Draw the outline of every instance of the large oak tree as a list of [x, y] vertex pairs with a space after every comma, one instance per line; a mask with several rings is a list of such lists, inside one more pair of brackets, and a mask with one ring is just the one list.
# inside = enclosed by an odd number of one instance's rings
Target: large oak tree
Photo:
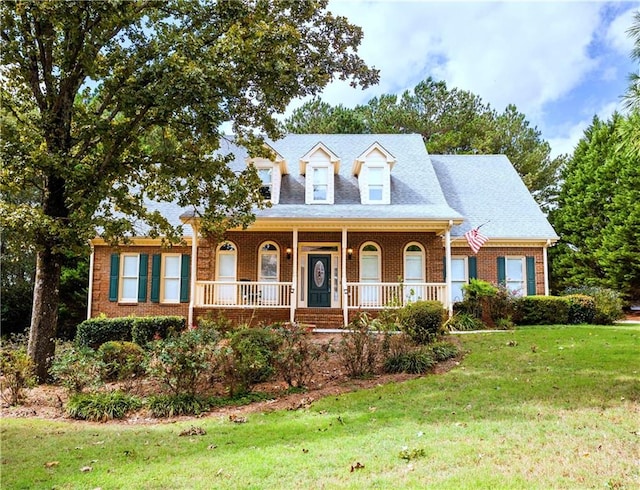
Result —
[[249, 223], [253, 206], [260, 201], [257, 176], [250, 170], [237, 175], [227, 167], [227, 157], [219, 153], [222, 123], [230, 122], [239, 142], [255, 146], [254, 130], [278, 137], [276, 114], [284, 111], [291, 99], [316, 94], [336, 77], [364, 87], [377, 82], [378, 72], [367, 67], [356, 53], [363, 31], [327, 11], [327, 0], [201, 0], [125, 1], [3, 1], [1, 7], [2, 41], [1, 101], [3, 161], [0, 184], [3, 197], [33, 188], [37, 198], [27, 204], [4, 198], [1, 205], [2, 228], [35, 245], [36, 273], [28, 353], [36, 361], [38, 378], [45, 379], [54, 346], [61, 266], [66, 252], [85, 247], [98, 228], [108, 240], [136, 233], [136, 223], [144, 220], [153, 235], [175, 240], [181, 235], [160, 215], [147, 212], [144, 200], [172, 201], [205, 210], [202, 217], [212, 231]]

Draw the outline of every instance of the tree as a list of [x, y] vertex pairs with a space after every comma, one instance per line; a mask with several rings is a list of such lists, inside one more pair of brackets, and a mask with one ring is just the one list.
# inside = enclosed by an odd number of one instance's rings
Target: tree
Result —
[[[632, 110], [640, 110], [640, 72], [638, 72], [629, 74], [629, 85], [626, 96], [624, 96], [627, 107]], [[634, 14], [634, 20], [632, 25], [627, 31], [634, 43], [631, 54], [632, 59], [640, 64], [640, 11], [636, 11]]]
[[578, 144], [573, 156], [562, 173], [563, 182], [558, 201], [558, 207], [550, 215], [551, 222], [561, 237], [559, 244], [551, 250], [553, 288], [560, 290], [570, 286], [606, 286], [620, 291], [629, 299], [640, 299], [640, 203], [640, 169], [637, 162], [640, 154], [629, 149], [636, 144], [625, 137], [630, 128], [640, 126], [640, 113], [636, 112], [627, 117], [616, 114], [606, 123], [596, 117]]
[[259, 139], [251, 135], [257, 130], [276, 138], [279, 126], [274, 117], [294, 98], [316, 94], [336, 77], [364, 87], [377, 82], [378, 72], [368, 68], [356, 54], [362, 35], [361, 30], [327, 11], [327, 0], [217, 1], [202, 0], [71, 2], [53, 0], [37, 2], [6, 1], [1, 4], [3, 52], [1, 103], [4, 166], [0, 175], [0, 189], [5, 196], [32, 187], [38, 191], [36, 206], [3, 200], [1, 210], [2, 225], [34, 245], [36, 254], [36, 273], [28, 353], [36, 361], [38, 378], [46, 378], [56, 327], [61, 269], [65, 254], [85, 248], [97, 228], [110, 241], [134, 234], [135, 223], [141, 220], [150, 227], [150, 235], [177, 241], [181, 233], [161, 216], [146, 211], [145, 200], [171, 201], [201, 209], [206, 231], [214, 232], [250, 223], [254, 205], [260, 205], [259, 180], [252, 167], [237, 175], [227, 167], [229, 157], [220, 151], [221, 124], [230, 120], [238, 141], [259, 152]]
[[565, 156], [551, 158], [549, 144], [541, 138], [541, 133], [535, 128], [530, 127], [529, 123], [514, 105], [510, 105], [500, 114], [495, 111], [478, 96], [468, 91], [447, 88], [446, 83], [427, 78], [410, 91], [405, 91], [400, 97], [388, 94], [373, 98], [366, 104], [350, 109], [340, 106], [334, 107], [319, 100], [313, 100], [295, 110], [285, 122], [286, 131], [301, 133], [313, 132], [326, 133], [421, 133], [428, 151], [433, 154], [506, 154], [540, 205], [547, 208], [555, 196], [559, 170], [565, 161]]

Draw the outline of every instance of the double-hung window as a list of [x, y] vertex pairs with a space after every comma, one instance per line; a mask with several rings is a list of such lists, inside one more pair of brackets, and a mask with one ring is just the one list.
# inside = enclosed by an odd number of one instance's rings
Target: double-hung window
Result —
[[264, 198], [270, 200], [272, 197], [272, 193], [273, 183], [272, 179], [273, 173], [273, 168], [266, 168], [262, 167], [257, 169], [259, 178], [260, 178], [261, 182], [260, 192]]
[[180, 303], [181, 276], [181, 254], [162, 254], [162, 303]]
[[369, 202], [382, 202], [383, 198], [383, 187], [384, 167], [370, 167], [367, 172], [368, 176], [368, 196]]
[[328, 189], [329, 167], [313, 167], [312, 171], [313, 201], [316, 202], [326, 202], [328, 199]]
[[133, 303], [138, 301], [139, 275], [140, 255], [126, 253], [121, 255], [121, 273], [119, 301], [127, 303]]
[[462, 301], [464, 299], [463, 294], [463, 286], [467, 284], [469, 277], [468, 262], [466, 257], [451, 257], [451, 286], [452, 290], [451, 299], [454, 302]]

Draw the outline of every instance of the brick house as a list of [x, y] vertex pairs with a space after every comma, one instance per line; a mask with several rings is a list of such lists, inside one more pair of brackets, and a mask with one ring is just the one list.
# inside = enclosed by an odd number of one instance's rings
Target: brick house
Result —
[[[507, 158], [502, 155], [428, 155], [420, 135], [318, 135], [292, 135], [267, 143], [276, 155], [273, 161], [262, 158], [250, 158], [244, 149], [230, 144], [220, 150], [235, 155], [231, 165], [238, 169], [254, 164], [263, 183], [262, 190], [273, 206], [256, 212], [256, 221], [246, 230], [229, 230], [220, 243], [200, 234], [197, 214], [173, 204], [149, 204], [176, 223], [182, 223], [184, 245], [162, 248], [158, 239], [134, 237], [131, 244], [114, 249], [97, 237], [92, 243], [88, 316], [184, 315], [192, 326], [202, 314], [221, 314], [238, 322], [301, 321], [323, 327], [344, 326], [359, 310], [375, 311], [420, 299], [440, 300], [447, 308], [461, 297], [461, 286], [473, 278], [505, 284], [518, 294], [548, 294], [547, 248], [559, 239]], [[490, 238], [475, 255], [463, 234], [481, 225], [481, 233]]]

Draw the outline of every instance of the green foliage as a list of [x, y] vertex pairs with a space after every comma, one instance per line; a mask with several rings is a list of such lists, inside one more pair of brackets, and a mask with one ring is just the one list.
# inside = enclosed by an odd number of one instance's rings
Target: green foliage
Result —
[[159, 340], [151, 344], [147, 369], [147, 374], [153, 379], [158, 381], [174, 395], [190, 395], [194, 396], [202, 390], [206, 374], [217, 369], [217, 346], [211, 337], [198, 330], [187, 330], [178, 335], [163, 340]]
[[151, 416], [156, 417], [171, 417], [187, 415], [198, 415], [211, 409], [209, 400], [203, 397], [190, 394], [183, 393], [181, 394], [158, 395], [149, 397], [146, 401], [145, 404]]
[[441, 303], [436, 301], [419, 301], [407, 304], [401, 311], [402, 329], [413, 341], [419, 344], [427, 344], [434, 341], [440, 335], [444, 333], [443, 325], [446, 313]]
[[516, 322], [521, 325], [541, 325], [564, 324], [568, 323], [569, 303], [565, 297], [547, 296], [525, 296], [515, 300], [515, 314]]
[[578, 144], [572, 158], [563, 170], [562, 184], [557, 207], [549, 216], [554, 227], [562, 239], [550, 252], [552, 286], [556, 292], [570, 287], [575, 288], [598, 286], [620, 291], [626, 299], [640, 299], [640, 241], [637, 236], [640, 224], [640, 175], [638, 137], [638, 128], [640, 124], [640, 112], [636, 111], [626, 116], [615, 114], [606, 123], [596, 117]]
[[424, 448], [416, 448], [410, 449], [405, 447], [400, 451], [399, 456], [402, 460], [411, 461], [421, 458], [425, 457], [426, 455]]
[[229, 340], [229, 351], [227, 356], [225, 370], [229, 382], [231, 395], [250, 392], [254, 385], [267, 380], [275, 373], [275, 359], [279, 344], [279, 339], [270, 328], [257, 327], [255, 328], [242, 328], [232, 333]]
[[507, 288], [501, 285], [496, 286], [486, 281], [475, 279], [471, 279], [469, 284], [463, 286], [464, 300], [456, 304], [456, 309], [461, 313], [467, 313], [472, 315], [488, 327], [496, 327], [497, 323], [502, 319], [511, 319], [514, 313], [514, 296]]
[[412, 350], [405, 353], [393, 355], [388, 357], [384, 360], [383, 369], [385, 373], [398, 373], [423, 374], [431, 370], [436, 363], [431, 349], [423, 347], [421, 348]]
[[568, 313], [568, 324], [588, 324], [593, 322], [596, 314], [596, 310], [595, 299], [591, 296], [584, 294], [569, 294], [564, 296], [568, 302], [569, 306]]
[[22, 346], [11, 345], [11, 343], [4, 342], [0, 348], [0, 395], [1, 399], [10, 405], [17, 405], [24, 399], [24, 390], [34, 386], [36, 381], [34, 369], [34, 364], [27, 354], [26, 349]]
[[181, 332], [185, 330], [186, 326], [186, 321], [184, 317], [178, 316], [155, 316], [153, 317], [138, 317], [132, 318], [131, 331], [131, 337], [133, 341], [140, 346], [144, 346], [148, 343], [154, 340], [163, 339]]
[[582, 288], [571, 288], [565, 291], [570, 294], [577, 294], [589, 296], [593, 298], [595, 310], [592, 321], [596, 324], [606, 325], [611, 324], [624, 316], [623, 309], [624, 303], [621, 296], [618, 292], [607, 288], [597, 287], [584, 287]]
[[455, 312], [453, 316], [446, 322], [446, 326], [452, 331], [466, 331], [481, 330], [485, 328], [485, 326], [479, 318], [470, 313], [462, 312]]
[[99, 422], [122, 418], [132, 411], [139, 410], [142, 406], [142, 401], [138, 398], [119, 391], [111, 392], [99, 392], [88, 394], [76, 394], [71, 396], [65, 408], [66, 412], [70, 418]]
[[111, 318], [103, 317], [97, 317], [85, 320], [78, 326], [75, 341], [76, 345], [93, 349], [97, 349], [102, 344], [109, 341], [132, 341], [131, 333], [134, 317]]
[[279, 345], [273, 361], [277, 370], [290, 387], [303, 387], [307, 385], [313, 375], [320, 367], [320, 362], [327, 357], [330, 347], [330, 343], [320, 344], [313, 341], [313, 334], [299, 324], [295, 323], [276, 327], [274, 332], [278, 335]]
[[104, 379], [110, 381], [117, 381], [131, 379], [144, 373], [145, 351], [137, 344], [132, 342], [120, 341], [109, 341], [101, 345], [97, 353], [104, 366]]
[[459, 353], [458, 347], [450, 342], [443, 341], [433, 342], [429, 347], [431, 351], [436, 362], [441, 362], [456, 357]]
[[343, 333], [340, 341], [336, 348], [337, 354], [348, 375], [353, 378], [358, 378], [372, 375], [376, 372], [380, 354], [381, 344], [375, 332], [370, 326], [371, 320], [367, 314], [363, 312], [358, 314], [349, 324], [347, 331]]
[[203, 316], [199, 316], [197, 319], [197, 325], [199, 330], [213, 330], [223, 335], [232, 331], [235, 327], [234, 323], [219, 312], [216, 315], [212, 312], [208, 312]]
[[102, 374], [105, 370], [105, 367], [100, 356], [92, 349], [85, 347], [81, 347], [68, 343], [61, 343], [56, 350], [56, 354], [52, 363], [50, 372], [54, 379], [64, 386], [70, 394], [80, 393], [86, 388], [96, 388], [102, 384]]

